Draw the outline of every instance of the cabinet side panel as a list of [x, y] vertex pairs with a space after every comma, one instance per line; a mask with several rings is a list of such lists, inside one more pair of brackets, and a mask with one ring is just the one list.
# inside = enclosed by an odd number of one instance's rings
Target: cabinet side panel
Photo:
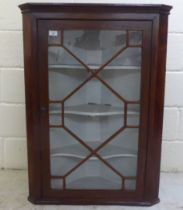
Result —
[[147, 149], [146, 175], [145, 182], [145, 193], [144, 195], [146, 200], [151, 202], [158, 201], [159, 188], [160, 168], [161, 151], [162, 137], [163, 114], [164, 102], [164, 91], [165, 81], [166, 59], [167, 39], [167, 35], [168, 15], [166, 14], [161, 14], [159, 18], [154, 20], [153, 34], [152, 47], [152, 60], [151, 83], [150, 101], [149, 126], [149, 137]]
[[25, 72], [26, 106], [26, 112], [27, 134], [28, 167], [29, 183], [29, 199], [34, 200], [39, 199], [41, 194], [40, 179], [40, 156], [39, 133], [39, 105], [38, 84], [38, 80], [36, 62], [36, 56], [37, 52], [36, 45], [36, 20], [32, 16], [28, 14], [23, 14], [23, 23], [24, 55], [24, 64]]

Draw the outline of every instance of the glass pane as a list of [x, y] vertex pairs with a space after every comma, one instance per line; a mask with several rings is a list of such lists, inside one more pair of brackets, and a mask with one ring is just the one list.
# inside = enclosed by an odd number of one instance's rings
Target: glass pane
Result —
[[99, 145], [106, 140], [123, 126], [124, 122], [123, 115], [124, 111], [124, 106], [123, 102], [115, 95], [104, 85], [97, 79], [93, 79], [90, 81], [73, 95], [65, 102], [64, 111], [64, 116], [65, 126], [71, 130], [80, 138], [93, 148], [95, 148]]
[[136, 186], [136, 181], [137, 180], [127, 179], [125, 181], [125, 190], [135, 190]]
[[61, 125], [61, 120], [62, 120], [61, 116], [61, 112], [62, 108], [61, 109], [62, 105], [59, 103], [50, 103], [49, 106], [49, 124], [52, 125]]
[[48, 50], [48, 56], [49, 84], [49, 96], [50, 100], [61, 100], [78, 87], [89, 75], [88, 71], [72, 56], [63, 48], [61, 47], [57, 47], [53, 46], [55, 47], [49, 47]]
[[128, 48], [118, 56], [108, 65], [99, 73], [99, 76], [105, 81], [118, 93], [126, 100], [129, 101], [138, 101], [140, 98], [140, 89], [141, 73], [140, 68], [141, 70], [141, 49], [139, 48]]
[[96, 157], [92, 156], [91, 158], [84, 163], [77, 169], [67, 177], [66, 182], [66, 188], [69, 189], [121, 189], [122, 181], [120, 176], [119, 176], [109, 168]]
[[123, 132], [118, 135], [110, 142], [106, 145], [98, 152], [103, 158], [104, 159], [125, 177], [130, 176], [136, 176], [136, 170], [138, 146], [138, 129], [125, 129]]
[[53, 30], [49, 30], [48, 35], [48, 43], [49, 45], [54, 44], [60, 44], [61, 42], [61, 35], [60, 31]]
[[[51, 176], [50, 185], [52, 189], [62, 190], [63, 189], [97, 189], [132, 190], [136, 189], [137, 162], [138, 156], [138, 145], [140, 117], [140, 105], [141, 97], [140, 93], [141, 73], [141, 55], [142, 31], [137, 31], [111, 30], [66, 30], [62, 33], [59, 31], [52, 31], [48, 33], [48, 65], [49, 99], [50, 150], [50, 172]], [[100, 157], [95, 156], [96, 152]], [[102, 66], [104, 68], [97, 71]], [[63, 46], [61, 43], [62, 38]]]
[[63, 189], [63, 183], [62, 179], [51, 179], [51, 188], [57, 190]]
[[139, 126], [140, 116], [139, 117], [140, 105], [138, 104], [128, 104], [127, 115], [127, 125], [130, 126]]
[[50, 131], [50, 155], [51, 171], [51, 175], [58, 176], [63, 176], [68, 172], [74, 167], [82, 161], [85, 157], [89, 155], [90, 151], [83, 146], [74, 138], [68, 133], [64, 130], [60, 128], [51, 128]]
[[126, 46], [126, 32], [124, 31], [120, 31], [98, 30], [67, 30], [65, 31], [64, 32], [64, 45], [71, 51], [80, 59], [92, 69], [96, 69], [98, 68], [109, 60], [113, 55]]
[[129, 34], [129, 45], [141, 45], [142, 43], [142, 32], [140, 31], [130, 31]]

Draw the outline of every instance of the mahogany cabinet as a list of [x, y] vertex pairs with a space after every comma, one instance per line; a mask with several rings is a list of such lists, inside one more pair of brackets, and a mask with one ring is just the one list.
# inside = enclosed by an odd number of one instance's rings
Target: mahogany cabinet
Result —
[[20, 5], [23, 16], [24, 52], [25, 76], [28, 153], [29, 187], [29, 200], [34, 203], [49, 204], [104, 204], [151, 205], [158, 202], [162, 127], [166, 55], [167, 33], [168, 16], [171, 6], [165, 5], [113, 5], [91, 4], [52, 4], [28, 3]]

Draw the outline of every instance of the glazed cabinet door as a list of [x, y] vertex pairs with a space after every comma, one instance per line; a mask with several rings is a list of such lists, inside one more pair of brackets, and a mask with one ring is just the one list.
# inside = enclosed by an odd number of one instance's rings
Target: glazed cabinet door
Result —
[[69, 200], [74, 203], [94, 200], [99, 203], [128, 200], [140, 200], [143, 196], [145, 170], [148, 116], [148, 102], [151, 42], [151, 23], [147, 21], [81, 21], [41, 20], [38, 25], [39, 39], [39, 60], [41, 127], [41, 133], [43, 192], [43, 196], [63, 200], [63, 203]]

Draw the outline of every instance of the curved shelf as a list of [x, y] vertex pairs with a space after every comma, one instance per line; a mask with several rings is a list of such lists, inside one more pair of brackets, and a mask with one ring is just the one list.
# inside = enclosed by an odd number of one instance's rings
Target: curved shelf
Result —
[[[112, 105], [94, 104], [81, 104], [83, 105], [69, 106], [65, 106], [64, 109], [64, 114], [71, 115], [78, 115], [95, 117], [99, 116], [103, 116], [120, 115], [124, 115], [123, 107], [111, 106]], [[51, 109], [49, 112], [49, 114], [53, 115], [57, 114], [61, 114], [62, 113], [61, 110], [55, 109]], [[137, 111], [128, 111], [127, 115], [139, 116], [139, 112]]]
[[[129, 158], [135, 158], [138, 156], [131, 154], [115, 154], [117, 155], [113, 155], [103, 156], [103, 159], [107, 159], [118, 158], [126, 158], [124, 157]], [[70, 154], [65, 154], [57, 153], [59, 154], [54, 154], [50, 156], [53, 157], [67, 157], [72, 158], [83, 159], [87, 157], [85, 156]], [[90, 160], [98, 160], [98, 159], [97, 157], [94, 157], [90, 158]]]
[[119, 182], [114, 181], [114, 179], [107, 179], [103, 177], [99, 176], [89, 176], [80, 178], [77, 179], [69, 182], [68, 180], [66, 184], [68, 189], [70, 188], [75, 189], [107, 189], [120, 189], [121, 187], [121, 183]]
[[[83, 159], [87, 157], [90, 153], [88, 150], [78, 144], [74, 144], [74, 145], [67, 146], [60, 148], [52, 149], [51, 152], [51, 157], [65, 157], [72, 158]], [[106, 159], [121, 158], [137, 158], [137, 153], [135, 150], [126, 148], [120, 147], [113, 145], [108, 145], [104, 147], [106, 149], [103, 149], [99, 150], [98, 154], [104, 158], [102, 159]], [[96, 146], [96, 142], [90, 142], [89, 145], [93, 147], [95, 144]], [[91, 157], [90, 160], [98, 160], [98, 158], [96, 157]]]
[[[49, 70], [49, 71], [56, 70], [60, 70], [62, 71], [66, 69], [68, 70], [72, 70], [81, 69], [81, 70], [85, 69], [85, 67], [80, 65], [62, 65], [56, 64], [52, 64], [48, 66]], [[123, 65], [118, 66], [114, 66], [110, 65], [111, 66], [107, 66], [103, 69], [116, 70], [140, 70], [141, 67], [139, 66], [121, 66]], [[96, 70], [100, 68], [100, 66], [94, 65], [88, 65], [88, 67], [92, 70]]]

